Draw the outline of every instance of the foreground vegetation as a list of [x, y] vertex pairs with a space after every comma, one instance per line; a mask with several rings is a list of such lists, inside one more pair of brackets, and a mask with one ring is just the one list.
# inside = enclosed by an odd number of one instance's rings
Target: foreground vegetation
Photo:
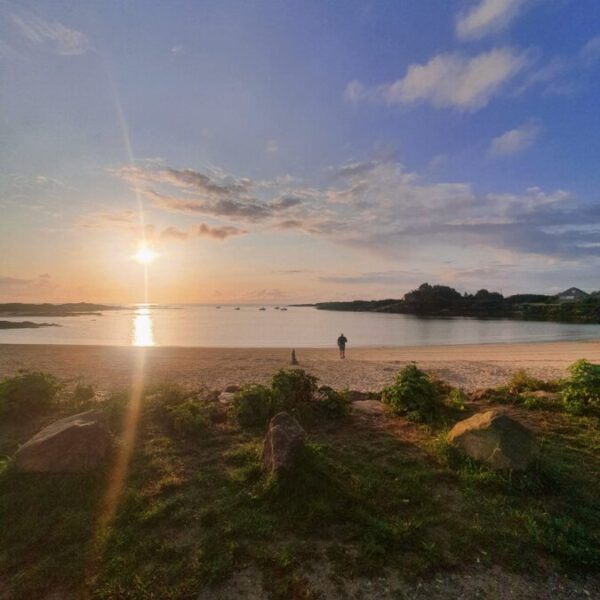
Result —
[[[314, 378], [299, 370], [277, 372], [269, 386], [250, 386], [237, 392], [231, 405], [220, 404], [216, 391], [184, 389], [172, 383], [145, 390], [135, 446], [117, 511], [107, 530], [98, 532], [98, 508], [109, 478], [110, 464], [104, 471], [69, 475], [37, 475], [17, 473], [10, 458], [18, 446], [47, 422], [98, 405], [93, 388], [82, 384], [70, 389], [49, 375], [28, 372], [0, 382], [0, 488], [0, 583], [0, 592], [15, 598], [40, 598], [51, 592], [76, 595], [85, 591], [93, 598], [187, 598], [247, 567], [262, 572], [265, 589], [272, 598], [315, 598], [310, 582], [311, 573], [325, 564], [333, 581], [384, 575], [391, 568], [409, 579], [477, 563], [530, 572], [598, 573], [600, 562], [600, 488], [599, 367], [580, 360], [565, 382], [541, 382], [520, 371], [500, 388], [486, 390], [469, 398], [409, 364], [381, 395], [391, 412], [382, 418], [348, 414], [347, 394], [320, 387]], [[535, 430], [542, 448], [533, 468], [522, 474], [497, 473], [461, 456], [446, 441], [446, 432], [454, 422], [478, 410], [503, 405]], [[294, 472], [279, 478], [267, 477], [260, 468], [260, 453], [265, 426], [272, 413], [283, 408], [294, 413], [308, 431], [311, 440]], [[117, 390], [100, 403], [118, 433], [129, 401], [129, 390]]]
[[576, 302], [559, 302], [555, 296], [535, 294], [521, 294], [505, 297], [499, 293], [482, 289], [473, 294], [461, 294], [453, 287], [424, 283], [418, 288], [404, 295], [403, 299], [389, 299], [368, 301], [360, 300], [348, 302], [327, 302], [315, 304], [316, 308], [324, 310], [332, 310], [410, 314], [424, 316], [467, 316], [483, 318], [511, 318], [529, 320], [582, 323], [600, 323], [600, 292], [595, 292], [583, 300]]

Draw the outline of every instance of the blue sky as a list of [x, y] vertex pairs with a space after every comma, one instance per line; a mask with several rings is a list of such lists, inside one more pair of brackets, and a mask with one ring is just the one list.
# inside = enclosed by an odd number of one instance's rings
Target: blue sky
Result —
[[159, 302], [295, 301], [398, 296], [423, 281], [448, 283], [462, 290], [555, 291], [573, 285], [596, 290], [600, 250], [600, 112], [600, 4], [595, 0], [420, 0], [416, 2], [52, 2], [0, 2], [0, 210], [0, 299], [139, 301], [142, 271], [130, 257], [141, 243], [150, 245], [161, 255], [151, 267], [151, 299]]

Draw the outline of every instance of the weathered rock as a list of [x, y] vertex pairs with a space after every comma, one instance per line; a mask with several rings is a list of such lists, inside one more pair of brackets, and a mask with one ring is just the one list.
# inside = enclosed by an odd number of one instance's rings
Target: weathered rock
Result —
[[306, 439], [306, 433], [297, 421], [288, 412], [280, 412], [271, 419], [268, 430], [263, 443], [262, 461], [264, 469], [271, 473], [277, 473], [281, 471], [290, 469], [293, 465]]
[[92, 410], [62, 419], [44, 428], [17, 450], [15, 465], [18, 470], [26, 472], [68, 472], [89, 470], [99, 466], [106, 457], [112, 445], [112, 436], [107, 426], [104, 416], [101, 411]]
[[356, 400], [352, 405], [352, 409], [357, 412], [365, 414], [374, 415], [378, 415], [384, 413], [385, 409], [385, 405], [381, 402], [376, 400]]
[[226, 405], [230, 404], [234, 401], [235, 395], [235, 393], [226, 391], [224, 391], [219, 394], [218, 399], [219, 403]]
[[235, 393], [239, 391], [240, 390], [240, 386], [231, 384], [233, 385], [229, 385], [224, 388], [224, 392], [231, 393]]
[[473, 416], [456, 424], [449, 433], [448, 437], [449, 441], [460, 448], [470, 457], [487, 463], [495, 469], [524, 470], [530, 463], [534, 454], [535, 446], [533, 433], [527, 428], [507, 415], [494, 410], [490, 410]]

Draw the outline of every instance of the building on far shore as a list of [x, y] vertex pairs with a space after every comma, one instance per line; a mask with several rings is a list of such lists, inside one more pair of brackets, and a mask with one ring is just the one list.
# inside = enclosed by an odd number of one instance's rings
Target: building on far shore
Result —
[[559, 302], [577, 302], [589, 297], [589, 294], [576, 287], [572, 287], [555, 296]]

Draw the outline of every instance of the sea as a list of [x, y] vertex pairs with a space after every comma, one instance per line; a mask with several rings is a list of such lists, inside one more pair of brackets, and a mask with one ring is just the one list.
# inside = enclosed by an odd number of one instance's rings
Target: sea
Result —
[[290, 348], [335, 346], [337, 337], [344, 332], [350, 347], [384, 347], [503, 343], [542, 342], [600, 339], [600, 325], [574, 324], [497, 319], [453, 318], [422, 318], [410, 315], [357, 312], [324, 311], [311, 307], [242, 305], [238, 307], [226, 305], [163, 305], [139, 304], [116, 310], [106, 311], [99, 315], [87, 315], [68, 317], [0, 317], [4, 320], [55, 323], [60, 327], [0, 330], [0, 343], [33, 344], [215, 347], [273, 347]]

